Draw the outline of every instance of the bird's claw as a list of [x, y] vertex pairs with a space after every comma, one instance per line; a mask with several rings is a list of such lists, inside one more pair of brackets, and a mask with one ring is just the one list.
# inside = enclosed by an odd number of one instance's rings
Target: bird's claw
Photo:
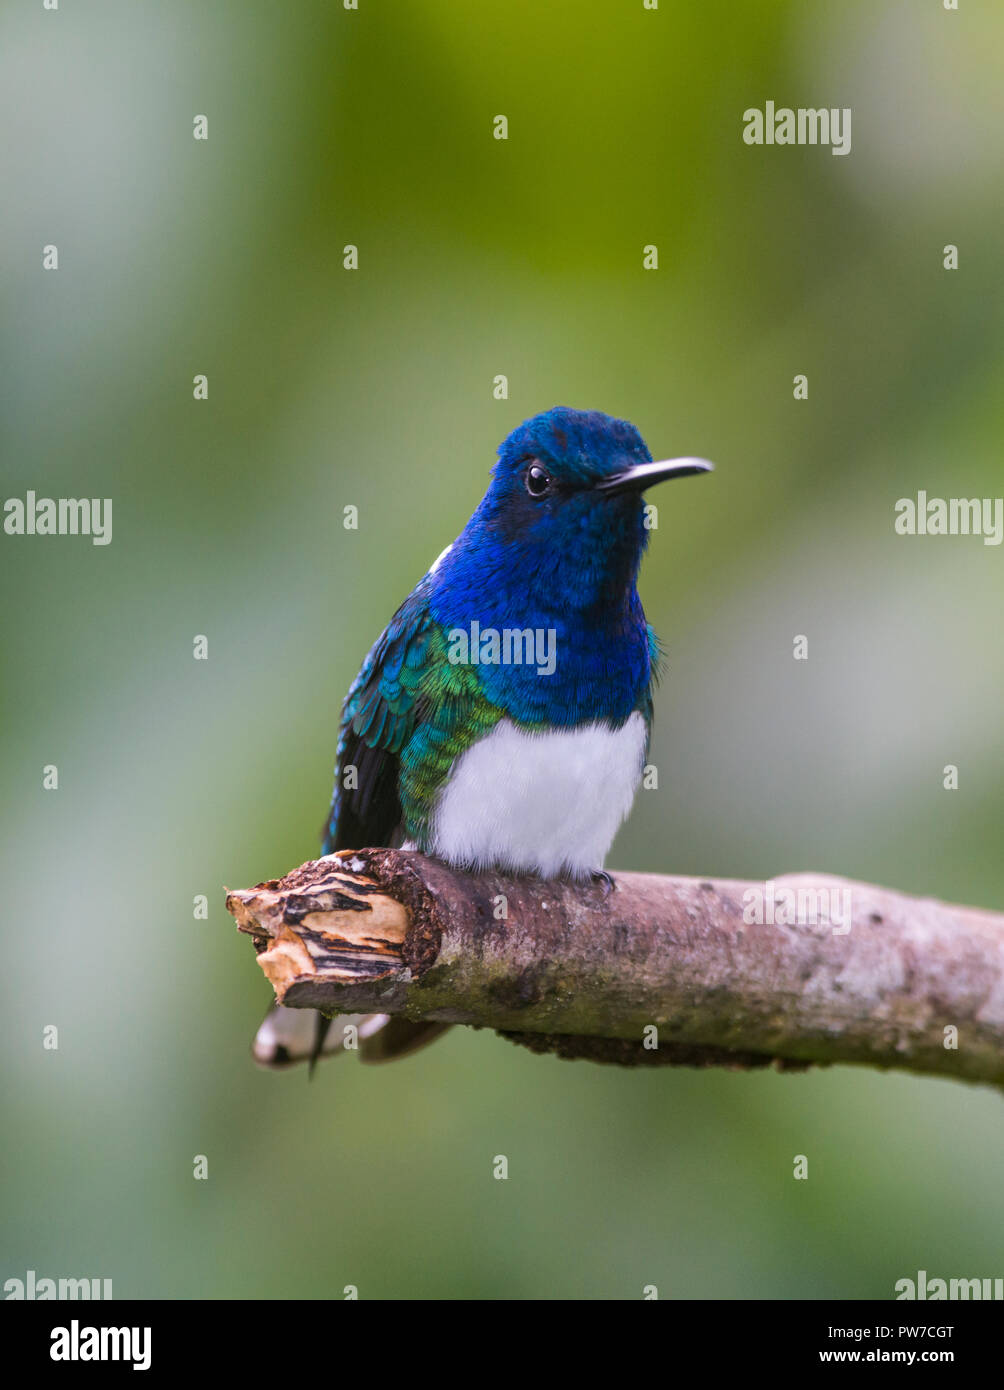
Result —
[[603, 883], [603, 897], [609, 896], [614, 891], [615, 885], [614, 880], [610, 874], [604, 870], [592, 871], [591, 877], [594, 883]]

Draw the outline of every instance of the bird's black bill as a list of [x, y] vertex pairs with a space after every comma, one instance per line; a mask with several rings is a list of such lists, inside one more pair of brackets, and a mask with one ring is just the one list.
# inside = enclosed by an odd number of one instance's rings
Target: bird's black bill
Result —
[[629, 491], [643, 491], [654, 484], [671, 479], [713, 471], [713, 464], [706, 460], [697, 458], [681, 458], [640, 464], [602, 479], [595, 484], [596, 490], [608, 496]]

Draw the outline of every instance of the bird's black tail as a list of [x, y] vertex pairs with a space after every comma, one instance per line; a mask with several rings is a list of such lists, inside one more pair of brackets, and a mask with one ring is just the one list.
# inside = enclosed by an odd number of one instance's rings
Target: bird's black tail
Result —
[[393, 1060], [417, 1050], [448, 1030], [449, 1024], [433, 1022], [412, 1022], [404, 1018], [384, 1014], [344, 1015], [329, 1018], [315, 1010], [289, 1008], [276, 1004], [268, 1012], [254, 1039], [252, 1054], [259, 1065], [272, 1069], [281, 1069], [299, 1063], [307, 1063], [311, 1074], [319, 1058], [357, 1050], [362, 1061], [369, 1063]]

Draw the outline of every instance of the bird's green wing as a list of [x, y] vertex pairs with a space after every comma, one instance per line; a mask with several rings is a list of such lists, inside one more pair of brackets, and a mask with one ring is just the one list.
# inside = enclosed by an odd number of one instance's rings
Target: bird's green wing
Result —
[[416, 724], [420, 672], [426, 657], [432, 620], [420, 585], [403, 603], [367, 655], [343, 702], [332, 800], [324, 835], [323, 854], [339, 849], [390, 844], [402, 818], [398, 789], [399, 757]]
[[483, 697], [475, 666], [451, 663], [446, 633], [429, 613], [426, 581], [421, 582], [400, 607], [367, 656], [343, 704], [332, 803], [325, 828], [322, 852], [391, 844], [399, 833], [424, 848], [428, 817], [436, 794], [456, 757], [495, 722], [503, 713]]
[[[648, 649], [650, 664], [650, 678], [639, 699], [638, 708], [643, 715], [650, 739], [653, 714], [654, 690], [660, 679], [663, 667], [663, 653], [657, 636], [651, 624], [647, 624]], [[646, 758], [648, 745], [646, 743]]]

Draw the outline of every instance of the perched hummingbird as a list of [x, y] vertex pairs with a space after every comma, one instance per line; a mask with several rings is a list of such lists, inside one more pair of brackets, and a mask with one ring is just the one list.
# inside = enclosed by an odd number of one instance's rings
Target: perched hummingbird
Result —
[[[713, 465], [696, 457], [654, 462], [637, 428], [602, 413], [555, 408], [527, 420], [502, 443], [487, 492], [457, 540], [446, 548], [391, 619], [364, 662], [343, 704], [332, 801], [321, 852], [377, 846], [414, 848], [466, 870], [494, 868], [547, 877], [602, 878], [605, 856], [632, 804], [646, 759], [659, 648], [636, 591], [636, 579], [649, 532], [641, 493], [656, 482], [709, 471]], [[255, 1039], [254, 1056], [265, 1065], [281, 1065], [340, 1048], [342, 1028], [326, 1041], [328, 1021], [318, 1013], [275, 1007]], [[358, 1024], [362, 1054], [400, 1055], [447, 1027], [370, 1014], [345, 1020]]]

